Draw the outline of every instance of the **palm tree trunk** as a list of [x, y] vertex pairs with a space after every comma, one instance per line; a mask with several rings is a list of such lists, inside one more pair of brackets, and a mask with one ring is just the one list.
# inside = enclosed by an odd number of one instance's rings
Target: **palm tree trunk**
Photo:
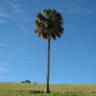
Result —
[[49, 35], [48, 44], [48, 60], [47, 69], [46, 80], [47, 82], [46, 81], [46, 86], [45, 93], [50, 93], [49, 85], [50, 75], [50, 37]]

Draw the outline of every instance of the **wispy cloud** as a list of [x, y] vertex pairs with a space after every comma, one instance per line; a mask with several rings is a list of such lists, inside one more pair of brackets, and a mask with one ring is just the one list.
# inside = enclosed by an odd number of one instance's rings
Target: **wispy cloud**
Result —
[[25, 48], [18, 48], [17, 51], [22, 52], [26, 51], [25, 50]]
[[9, 19], [13, 19], [13, 17], [5, 10], [8, 9], [5, 3], [1, 3], [0, 6], [0, 22], [3, 23], [7, 21]]
[[0, 61], [0, 76], [4, 75], [9, 71], [9, 67], [7, 66], [11, 65], [9, 63], [4, 61]]
[[5, 57], [5, 59], [9, 61], [10, 59], [11, 61], [17, 59], [17, 55], [18, 57], [17, 53], [9, 53], [11, 54], [7, 54]]
[[[8, 20], [11, 20], [16, 19], [19, 14], [22, 15], [20, 13], [24, 10], [20, 7], [23, 7], [21, 5], [16, 3], [16, 1], [14, 4], [14, 1], [8, 1], [6, 2], [2, 2], [0, 5], [0, 22], [3, 23]], [[16, 15], [17, 15], [17, 16], [16, 17]]]
[[30, 34], [30, 33], [27, 27], [30, 22], [32, 22], [32, 19], [33, 13], [38, 12], [39, 9], [33, 9], [32, 11], [30, 10], [29, 14], [26, 9], [25, 10], [24, 6], [22, 2], [21, 4], [15, 0], [5, 0], [7, 1], [0, 4], [1, 5], [3, 6], [0, 6], [0, 23], [5, 23], [9, 21], [13, 21], [16, 22], [17, 26], [18, 26], [19, 30], [22, 30], [20, 31], [27, 35]]
[[5, 23], [7, 21], [5, 19], [1, 18], [0, 19], [0, 23]]
[[69, 14], [78, 14], [76, 15], [85, 14], [92, 14], [96, 13], [96, 9], [91, 9], [80, 7], [76, 7], [78, 8], [67, 9], [61, 12], [63, 12]]
[[64, 0], [70, 2], [74, 2], [83, 3], [85, 1], [83, 0]]
[[8, 47], [8, 44], [2, 43], [0, 43], [0, 47]]
[[11, 63], [4, 61], [0, 61], [0, 66], [9, 66]]
[[[10, 62], [3, 60], [1, 61], [0, 59], [0, 81], [5, 81], [6, 79], [6, 81], [13, 79], [13, 77], [9, 76], [9, 75], [11, 71], [11, 65], [10, 67], [11, 63]], [[12, 79], [10, 79], [10, 78], [11, 78]]]
[[13, 17], [5, 11], [3, 10], [1, 10], [0, 13], [0, 18], [2, 18], [5, 19], [3, 18], [8, 19], [12, 19]]
[[[89, 7], [92, 5], [88, 6], [87, 7], [87, 2], [89, 1], [86, 0], [65, 0], [66, 2], [66, 3], [63, 10], [63, 7], [60, 11], [61, 13], [70, 14], [76, 15], [87, 14], [95, 14], [96, 12], [96, 6], [95, 8]], [[92, 2], [94, 2], [93, 0]], [[86, 5], [86, 6], [85, 7], [85, 5]]]
[[83, 0], [71, 0], [79, 3], [83, 3], [85, 1]]
[[30, 35], [30, 33], [27, 28], [23, 26], [19, 26], [21, 31], [28, 35], [29, 33]]
[[81, 7], [83, 8], [78, 8], [78, 11], [82, 13], [89, 14], [91, 14], [96, 13], [96, 9], [91, 9], [85, 8]]
[[83, 2], [85, 0], [76, 0], [79, 2]]
[[40, 11], [40, 9], [33, 9], [32, 12], [33, 13]]
[[5, 72], [7, 72], [8, 71], [6, 67], [2, 66], [0, 66], [0, 73]]
[[13, 81], [17, 79], [17, 77], [15, 76], [10, 76], [4, 75], [0, 75], [0, 81], [3, 82], [15, 82]]
[[8, 74], [9, 76], [11, 69], [11, 65], [10, 67], [11, 63], [10, 62], [3, 60], [5, 61], [1, 61], [0, 59], [0, 81], [3, 80], [3, 81], [6, 80], [6, 82], [9, 77]]
[[0, 57], [3, 53], [4, 52], [0, 52]]
[[12, 10], [17, 14], [22, 12], [23, 11], [22, 8], [23, 6], [15, 2], [7, 2], [7, 3], [11, 10]]
[[0, 80], [6, 79], [5, 76], [0, 76]]
[[[32, 21], [31, 20], [32, 17], [29, 15], [28, 14], [26, 10], [25, 8], [24, 10], [24, 5], [19, 3], [18, 2], [13, 0], [14, 1], [10, 0], [7, 0], [7, 2], [4, 2], [1, 7], [0, 16], [0, 22], [3, 23], [4, 23], [8, 20], [14, 20], [12, 21], [16, 22], [17, 25], [20, 30], [24, 33], [28, 35], [29, 34], [31, 33], [29, 32], [27, 27], [25, 26]], [[32, 12], [32, 13], [37, 11], [39, 9], [34, 9]], [[31, 15], [31, 10], [30, 13]], [[9, 11], [9, 13], [7, 12]], [[7, 10], [8, 8], [8, 11]]]

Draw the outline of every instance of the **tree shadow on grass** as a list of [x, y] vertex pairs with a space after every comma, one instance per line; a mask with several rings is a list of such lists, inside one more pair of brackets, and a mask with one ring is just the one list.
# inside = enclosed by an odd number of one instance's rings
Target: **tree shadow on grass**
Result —
[[30, 90], [29, 94], [30, 93], [35, 94], [44, 93], [44, 91], [36, 90]]

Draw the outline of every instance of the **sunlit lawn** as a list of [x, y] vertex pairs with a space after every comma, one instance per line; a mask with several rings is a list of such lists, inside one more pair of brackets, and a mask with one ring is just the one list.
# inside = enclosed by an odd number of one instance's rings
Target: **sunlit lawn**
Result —
[[64, 85], [61, 84], [60, 86], [60, 84], [56, 85], [50, 85], [51, 92], [52, 93], [48, 94], [43, 93], [45, 86], [44, 84], [27, 84], [11, 83], [0, 83], [0, 96], [96, 96], [96, 85], [72, 85], [68, 84]]

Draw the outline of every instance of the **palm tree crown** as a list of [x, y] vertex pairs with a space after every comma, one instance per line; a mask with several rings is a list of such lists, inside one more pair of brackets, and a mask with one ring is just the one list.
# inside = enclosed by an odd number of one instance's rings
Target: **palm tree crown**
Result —
[[40, 13], [38, 13], [35, 21], [36, 25], [36, 30], [35, 31], [38, 35], [38, 36], [48, 40], [50, 36], [50, 40], [52, 38], [53, 39], [57, 39], [55, 38], [60, 37], [63, 32], [64, 28], [63, 27], [63, 19], [60, 13], [58, 12], [54, 9], [45, 9]]

